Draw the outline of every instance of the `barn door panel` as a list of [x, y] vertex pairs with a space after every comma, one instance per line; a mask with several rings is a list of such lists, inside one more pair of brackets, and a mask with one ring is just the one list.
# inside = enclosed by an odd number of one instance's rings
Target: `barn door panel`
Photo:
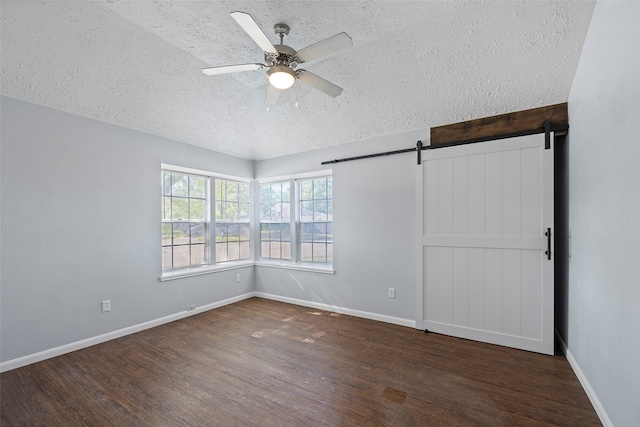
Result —
[[549, 354], [553, 354], [553, 260], [546, 255], [550, 241], [544, 234], [548, 228], [553, 228], [553, 148], [545, 149], [544, 134], [425, 151], [416, 175], [417, 217], [416, 265], [416, 325], [431, 331]]

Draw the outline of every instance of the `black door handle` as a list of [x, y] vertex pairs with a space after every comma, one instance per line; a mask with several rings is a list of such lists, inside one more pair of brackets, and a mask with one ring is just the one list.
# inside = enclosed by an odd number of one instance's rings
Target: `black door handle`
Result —
[[547, 238], [547, 249], [545, 252], [546, 255], [548, 260], [551, 260], [551, 228], [547, 228], [547, 232], [546, 230], [545, 235]]

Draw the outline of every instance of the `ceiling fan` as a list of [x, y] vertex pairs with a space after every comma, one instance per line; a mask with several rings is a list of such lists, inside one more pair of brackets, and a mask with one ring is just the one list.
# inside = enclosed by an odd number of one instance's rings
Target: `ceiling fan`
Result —
[[279, 23], [274, 26], [274, 30], [280, 39], [280, 44], [274, 46], [249, 14], [237, 11], [230, 14], [233, 18], [258, 45], [264, 51], [265, 63], [253, 63], [203, 68], [203, 73], [207, 75], [216, 75], [237, 72], [258, 70], [267, 68], [268, 87], [265, 102], [267, 107], [276, 103], [281, 91], [290, 88], [294, 83], [296, 79], [327, 94], [332, 97], [337, 97], [343, 92], [342, 88], [314, 74], [303, 69], [297, 69], [297, 65], [337, 53], [352, 47], [352, 40], [350, 36], [342, 32], [298, 51], [288, 46], [283, 44], [284, 37], [289, 34], [290, 28], [285, 24]]

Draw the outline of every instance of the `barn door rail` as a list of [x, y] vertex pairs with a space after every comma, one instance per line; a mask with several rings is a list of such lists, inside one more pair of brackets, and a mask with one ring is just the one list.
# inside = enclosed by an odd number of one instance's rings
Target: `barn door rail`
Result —
[[427, 150], [516, 137], [542, 133], [545, 133], [545, 148], [549, 149], [551, 145], [551, 132], [555, 132], [555, 136], [561, 136], [566, 135], [569, 128], [568, 119], [568, 103], [563, 103], [526, 110], [430, 128], [430, 145], [425, 145], [419, 140], [415, 148], [411, 148], [339, 159], [325, 161], [320, 164], [324, 165], [411, 152], [417, 152], [417, 165], [421, 164], [422, 160], [421, 151]]
[[543, 126], [533, 129], [505, 134], [471, 139], [459, 141], [444, 143], [436, 145], [423, 145], [422, 141], [418, 141], [415, 148], [411, 148], [358, 156], [331, 160], [322, 162], [321, 165], [333, 164], [370, 158], [379, 157], [412, 152], [417, 152], [417, 163], [419, 166], [422, 162], [421, 150], [429, 150], [489, 141], [542, 133], [545, 133], [545, 148], [550, 149], [550, 132], [565, 131], [569, 129], [569, 125], [554, 125], [549, 120], [545, 120]]

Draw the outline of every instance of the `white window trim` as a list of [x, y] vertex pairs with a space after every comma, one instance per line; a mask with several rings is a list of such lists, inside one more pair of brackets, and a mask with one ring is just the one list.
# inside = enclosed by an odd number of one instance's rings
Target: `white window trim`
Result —
[[[257, 179], [246, 178], [169, 164], [161, 163], [161, 170], [222, 179], [239, 182], [250, 183], [251, 187], [253, 204], [252, 209], [254, 213], [250, 221], [250, 226], [252, 238], [250, 244], [251, 259], [247, 260], [227, 261], [216, 264], [163, 271], [158, 280], [162, 282], [225, 271], [250, 267], [265, 267], [299, 271], [304, 271], [325, 274], [335, 274], [333, 263], [329, 264], [271, 259], [261, 259], [259, 255], [259, 229], [260, 225], [259, 210], [259, 185], [284, 181], [292, 181], [333, 175], [332, 169], [321, 170], [303, 173]], [[214, 199], [209, 193], [211, 218], [206, 219], [212, 228], [216, 224], [212, 213], [215, 212]], [[292, 255], [297, 256], [297, 237], [292, 235]], [[297, 207], [294, 202], [291, 207], [292, 211], [292, 222], [295, 223]]]
[[255, 265], [259, 267], [267, 267], [291, 270], [314, 272], [328, 274], [336, 274], [332, 264], [326, 264], [306, 262], [298, 262], [283, 260], [260, 259], [259, 261], [255, 261]]
[[[249, 259], [226, 261], [218, 263], [215, 262], [215, 236], [210, 236], [209, 253], [209, 257], [212, 263], [203, 266], [187, 267], [162, 271], [159, 280], [166, 281], [212, 273], [228, 270], [243, 268], [253, 266], [255, 261], [254, 254], [255, 250], [254, 245], [255, 238], [250, 240]], [[179, 166], [169, 164], [161, 163], [160, 171], [174, 172], [208, 177], [210, 179], [221, 179], [250, 184], [252, 197], [254, 193], [254, 180], [246, 178]], [[205, 221], [209, 226], [210, 230], [215, 230], [215, 198], [213, 195], [213, 182], [208, 185], [209, 191], [207, 197], [209, 200], [208, 213]], [[255, 234], [253, 215], [251, 214], [249, 222], [251, 235]]]
[[[336, 274], [333, 266], [333, 262], [329, 264], [297, 261], [298, 255], [298, 229], [300, 222], [297, 217], [299, 199], [297, 181], [307, 179], [325, 177], [329, 176], [333, 177], [333, 169], [327, 169], [310, 172], [256, 179], [254, 203], [256, 207], [254, 210], [255, 214], [256, 234], [254, 254], [255, 265], [259, 266], [304, 271], [316, 272], [328, 274]], [[263, 258], [260, 257], [260, 233], [260, 185], [284, 181], [290, 181], [292, 185], [291, 192], [295, 195], [291, 201], [290, 206], [291, 248], [292, 260], [287, 260]]]
[[224, 179], [239, 182], [247, 183], [251, 183], [252, 179], [218, 173], [202, 170], [184, 167], [161, 163], [161, 170], [165, 170], [169, 171], [195, 175], [207, 176], [207, 177]]
[[202, 275], [224, 271], [251, 267], [255, 265], [254, 261], [241, 260], [237, 261], [229, 261], [214, 265], [209, 265], [201, 267], [186, 268], [166, 271], [158, 278], [161, 282], [173, 280], [182, 278]]
[[293, 174], [274, 177], [262, 178], [257, 179], [258, 184], [267, 184], [275, 182], [295, 180], [314, 178], [326, 176], [332, 176], [332, 169], [328, 169], [324, 170], [320, 170], [316, 171], [297, 174]]

